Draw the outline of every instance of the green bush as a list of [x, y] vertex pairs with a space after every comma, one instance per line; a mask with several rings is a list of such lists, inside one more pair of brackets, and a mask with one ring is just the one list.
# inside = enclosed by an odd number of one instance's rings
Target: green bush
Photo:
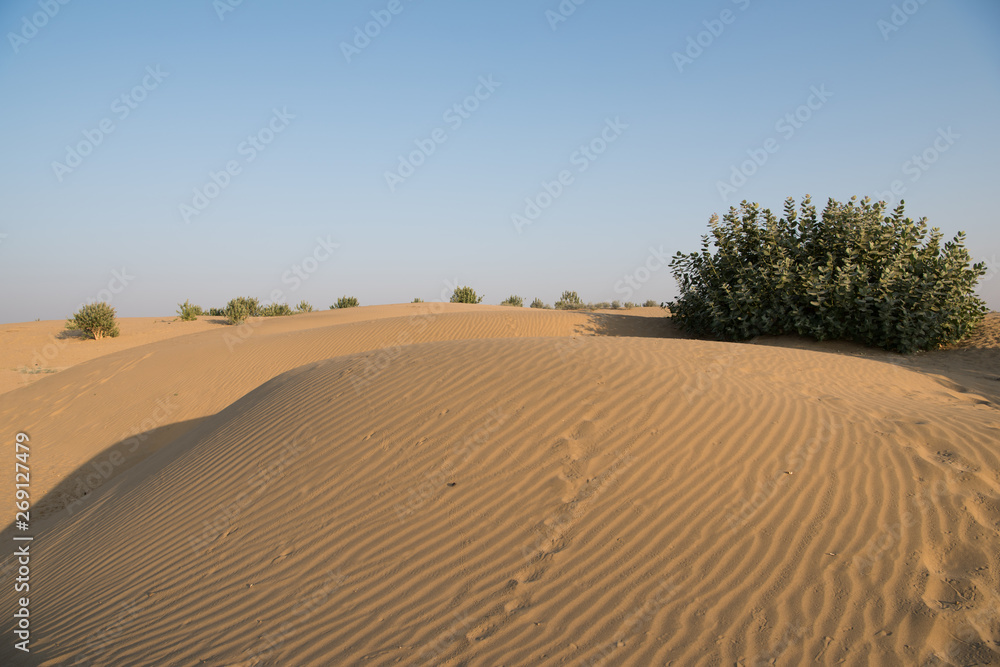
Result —
[[294, 314], [294, 312], [289, 305], [282, 303], [272, 303], [262, 308], [260, 312], [261, 315], [266, 317], [287, 316]]
[[299, 313], [313, 312], [313, 307], [308, 301], [302, 300], [296, 307], [296, 312]]
[[512, 295], [503, 301], [500, 305], [505, 306], [511, 306], [520, 308], [524, 306], [522, 297], [516, 295]]
[[776, 219], [769, 210], [743, 201], [739, 210], [731, 208], [720, 223], [717, 215], [709, 221], [715, 253], [709, 251], [709, 235], [703, 236], [701, 252], [674, 255], [670, 266], [680, 288], [679, 300], [667, 304], [676, 320], [690, 332], [738, 341], [761, 335], [795, 333], [823, 339], [848, 339], [883, 348], [907, 353], [961, 340], [988, 310], [973, 291], [986, 269], [984, 264], [973, 264], [964, 244], [964, 232], [942, 245], [942, 232], [934, 227], [928, 236], [926, 218], [915, 221], [905, 217], [902, 201], [890, 216], [884, 216], [886, 204], [854, 199], [843, 204], [831, 199], [819, 219], [808, 195], [797, 212], [793, 198], [786, 201], [784, 218]]
[[633, 302], [626, 302], [623, 307], [627, 310], [630, 310], [639, 306]]
[[424, 300], [418, 297], [413, 299], [412, 303], [423, 303], [424, 301]]
[[242, 324], [247, 318], [261, 316], [261, 307], [258, 300], [252, 297], [238, 297], [229, 301], [223, 313], [228, 319], [231, 324]]
[[621, 302], [617, 300], [613, 300], [611, 303], [611, 309], [621, 309]]
[[560, 299], [555, 304], [555, 308], [563, 310], [574, 309], [579, 309], [585, 307], [582, 301], [575, 291], [564, 291]]
[[455, 289], [450, 299], [450, 303], [482, 303], [483, 297], [477, 295], [475, 291], [470, 287], [465, 286]]
[[120, 332], [116, 320], [116, 311], [107, 302], [99, 302], [85, 305], [67, 321], [66, 328], [70, 330], [82, 330], [88, 337], [98, 340], [105, 337], [118, 337]]
[[643, 307], [660, 307], [661, 304], [654, 300], [650, 299], [642, 303]]
[[225, 309], [221, 308], [210, 308], [208, 312], [209, 316], [225, 316]]
[[182, 321], [194, 321], [197, 317], [205, 314], [202, 307], [190, 304], [188, 300], [183, 303], [178, 305], [178, 314]]
[[357, 298], [345, 296], [338, 299], [336, 303], [329, 308], [334, 309], [341, 309], [345, 308], [358, 307], [360, 304]]
[[530, 308], [549, 309], [551, 308], [538, 298], [535, 298], [530, 305]]

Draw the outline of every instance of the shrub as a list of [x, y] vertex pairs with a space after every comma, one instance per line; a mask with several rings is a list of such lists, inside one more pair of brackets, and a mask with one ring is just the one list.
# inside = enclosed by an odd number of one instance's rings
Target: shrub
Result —
[[615, 309], [616, 310], [621, 308], [621, 302], [617, 300], [613, 300], [611, 303], [611, 309]]
[[550, 307], [538, 298], [535, 298], [530, 305], [530, 308], [550, 309]]
[[523, 307], [523, 300], [520, 296], [512, 295], [502, 302], [500, 305], [505, 306], [511, 306], [520, 308]]
[[631, 309], [638, 307], [634, 302], [626, 302], [624, 305], [624, 309], [630, 310]]
[[247, 318], [261, 315], [261, 309], [258, 299], [251, 297], [238, 297], [229, 301], [223, 313], [228, 319], [231, 324], [242, 324]]
[[99, 302], [85, 305], [67, 321], [66, 328], [72, 330], [82, 330], [88, 337], [98, 340], [107, 337], [118, 337], [120, 332], [116, 320], [116, 311], [107, 302]]
[[182, 321], [194, 321], [197, 317], [205, 314], [202, 307], [190, 304], [188, 300], [183, 303], [178, 305], [178, 314]]
[[266, 317], [287, 316], [294, 314], [294, 312], [289, 305], [282, 303], [272, 303], [262, 308], [260, 312], [261, 315]]
[[650, 299], [645, 301], [642, 305], [644, 306], [642, 307], [660, 307], [660, 303], [654, 300]]
[[353, 297], [344, 296], [344, 297], [339, 298], [335, 304], [331, 306], [331, 309], [341, 309], [345, 308], [358, 307], [360, 304], [357, 298]]
[[413, 299], [412, 303], [423, 303], [424, 301], [424, 300], [418, 297]]
[[960, 340], [984, 315], [987, 307], [972, 291], [986, 270], [985, 264], [972, 264], [961, 231], [952, 241], [941, 244], [942, 232], [933, 227], [928, 238], [926, 218], [915, 221], [904, 217], [904, 203], [884, 218], [885, 204], [852, 198], [846, 205], [831, 199], [819, 219], [808, 195], [797, 212], [793, 198], [786, 200], [784, 217], [776, 220], [769, 210], [743, 201], [739, 210], [731, 208], [720, 223], [716, 215], [709, 222], [716, 253], [709, 252], [709, 236], [703, 236], [701, 252], [674, 255], [670, 266], [681, 290], [678, 301], [667, 304], [680, 325], [694, 333], [738, 341], [760, 335], [794, 333], [822, 339], [851, 339], [870, 345], [906, 353]]
[[225, 309], [221, 308], [210, 308], [208, 312], [209, 316], [225, 316]]
[[313, 307], [308, 301], [302, 300], [296, 307], [296, 312], [299, 313], [313, 312]]
[[450, 299], [450, 303], [469, 303], [474, 304], [482, 302], [483, 297], [477, 295], [475, 291], [471, 287], [463, 286], [463, 287], [455, 289]]
[[583, 307], [584, 305], [582, 301], [575, 291], [564, 291], [560, 299], [555, 304], [555, 309], [578, 309]]

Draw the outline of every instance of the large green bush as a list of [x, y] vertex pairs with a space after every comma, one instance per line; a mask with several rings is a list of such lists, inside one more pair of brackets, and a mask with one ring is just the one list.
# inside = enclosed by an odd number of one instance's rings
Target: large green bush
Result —
[[[830, 199], [820, 218], [808, 195], [796, 212], [794, 199], [787, 199], [783, 218], [776, 219], [769, 210], [745, 202], [726, 213], [721, 223], [716, 215], [710, 221], [711, 235], [703, 236], [701, 252], [674, 255], [670, 266], [681, 290], [678, 301], [667, 304], [677, 322], [693, 333], [737, 341], [761, 335], [795, 333], [822, 339], [850, 339], [875, 346], [906, 353], [960, 340], [986, 313], [985, 305], [973, 291], [986, 266], [972, 263], [961, 232], [951, 241], [941, 244], [943, 234], [935, 227], [928, 232], [926, 218], [915, 221], [905, 217], [903, 202], [887, 217], [884, 204], [853, 198], [846, 204]], [[716, 251], [709, 251], [710, 237]]]
[[251, 297], [238, 297], [229, 301], [223, 312], [231, 324], [242, 324], [247, 318], [259, 316], [263, 313], [258, 299]]
[[549, 309], [551, 308], [540, 299], [536, 297], [530, 305], [530, 308], [545, 309]]
[[470, 287], [465, 286], [455, 289], [450, 299], [450, 302], [455, 303], [481, 303], [484, 297], [480, 296], [477, 296], [476, 292]]
[[116, 311], [107, 302], [99, 302], [82, 306], [66, 323], [66, 329], [83, 331], [89, 337], [97, 340], [107, 337], [119, 337], [119, 330], [116, 319]]
[[313, 311], [313, 307], [308, 301], [302, 300], [295, 308], [296, 313], [305, 313]]

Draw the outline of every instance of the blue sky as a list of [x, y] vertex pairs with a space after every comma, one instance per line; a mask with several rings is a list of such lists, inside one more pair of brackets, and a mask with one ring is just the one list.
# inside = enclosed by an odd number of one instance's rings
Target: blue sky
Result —
[[995, 205], [1000, 149], [1000, 3], [986, 0], [764, 2], [760, 0], [697, 2], [558, 0], [470, 2], [422, 0], [278, 3], [259, 0], [181, 0], [163, 3], [8, 0], [0, 5], [0, 81], [4, 95], [0, 145], [0, 316], [5, 322], [64, 318], [89, 298], [109, 297], [121, 316], [170, 316], [185, 298], [209, 308], [242, 294], [325, 308], [346, 293], [366, 304], [437, 300], [450, 283], [469, 284], [494, 304], [511, 294], [553, 302], [567, 288], [590, 300], [669, 300], [677, 291], [668, 267], [646, 272], [658, 255], [696, 249], [709, 217], [747, 198], [780, 212], [785, 197], [811, 194], [816, 202], [890, 192], [895, 181], [912, 217], [925, 216], [949, 236], [964, 229], [972, 256], [992, 266], [979, 291], [993, 309], [1000, 309], [1000, 213]]

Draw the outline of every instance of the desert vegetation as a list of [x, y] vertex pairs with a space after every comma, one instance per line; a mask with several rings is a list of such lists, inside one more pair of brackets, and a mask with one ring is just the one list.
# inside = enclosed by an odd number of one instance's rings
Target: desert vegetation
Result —
[[713, 214], [699, 252], [675, 254], [670, 266], [680, 288], [680, 298], [668, 305], [676, 321], [689, 332], [732, 340], [745, 340], [756, 336], [795, 333], [820, 339], [847, 339], [904, 353], [935, 348], [961, 339], [988, 311], [973, 289], [986, 270], [985, 265], [972, 263], [961, 232], [945, 244], [939, 228], [928, 229], [926, 217], [915, 221], [906, 217], [902, 202], [887, 216], [884, 203], [854, 198], [844, 204], [830, 198], [821, 216], [807, 195], [797, 211], [794, 199], [788, 198], [781, 219], [757, 204], [743, 202], [739, 209], [731, 208], [721, 221]]
[[515, 295], [513, 295], [502, 301], [500, 305], [505, 306], [510, 306], [520, 308], [524, 306], [522, 297]]
[[87, 337], [97, 340], [107, 337], [118, 337], [120, 333], [117, 322], [115, 309], [105, 302], [99, 302], [82, 306], [66, 323], [66, 330], [81, 330]]
[[341, 309], [361, 306], [360, 305], [359, 301], [356, 297], [350, 296], [344, 296], [339, 298], [335, 304], [330, 307], [330, 309]]
[[177, 313], [182, 321], [194, 321], [197, 317], [205, 314], [202, 308], [199, 306], [191, 304], [187, 299], [185, 302], [178, 305]]
[[464, 303], [477, 304], [482, 302], [483, 298], [482, 296], [478, 296], [473, 288], [466, 286], [455, 288], [450, 300], [451, 303]]

